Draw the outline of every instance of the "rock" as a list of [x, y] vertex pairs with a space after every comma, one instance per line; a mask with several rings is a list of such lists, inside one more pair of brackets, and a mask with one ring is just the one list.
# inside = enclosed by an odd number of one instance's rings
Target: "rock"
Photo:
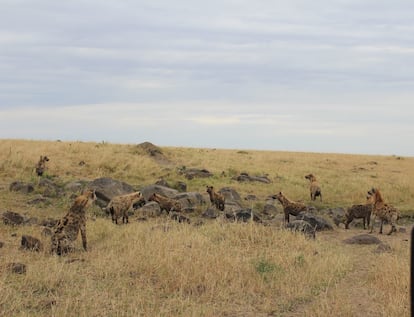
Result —
[[170, 214], [170, 218], [177, 221], [177, 222], [182, 223], [186, 223], [190, 224], [190, 219], [187, 217], [181, 214], [176, 212], [173, 212]]
[[161, 215], [162, 213], [159, 204], [156, 202], [152, 201], [145, 204], [145, 205], [137, 209], [136, 208], [136, 213], [141, 217], [157, 217]]
[[20, 192], [26, 194], [30, 193], [34, 191], [34, 185], [29, 183], [30, 184], [26, 184], [24, 183], [19, 181], [15, 181], [10, 184], [9, 189], [11, 191]]
[[41, 231], [42, 236], [52, 236], [53, 233], [51, 229], [46, 227], [44, 229], [43, 227], [42, 233]]
[[57, 224], [59, 220], [51, 218], [49, 218], [42, 220], [39, 224], [39, 225], [47, 227], [52, 228]]
[[326, 215], [330, 217], [336, 226], [339, 226], [340, 224], [345, 222], [345, 209], [341, 207], [337, 207], [339, 208], [330, 208], [322, 210], [321, 213]]
[[42, 178], [39, 182], [38, 186], [42, 191], [43, 196], [48, 197], [57, 197], [61, 196], [63, 192], [59, 186], [51, 180], [46, 178]]
[[185, 192], [183, 193], [179, 193], [172, 197], [174, 199], [178, 200], [181, 204], [184, 210], [189, 210], [187, 211], [194, 210], [196, 206], [201, 206], [206, 204], [206, 200], [204, 198], [200, 193], [196, 192]]
[[158, 185], [149, 185], [140, 189], [140, 191], [147, 202], [151, 194], [156, 193], [162, 195], [169, 198], [173, 198], [175, 196], [179, 193], [177, 190], [162, 186]]
[[103, 177], [105, 178], [99, 178], [89, 183], [87, 187], [94, 190], [96, 194], [97, 198], [97, 204], [101, 207], [105, 207], [113, 197], [120, 195], [131, 193], [135, 191], [133, 187], [127, 183], [109, 178]]
[[4, 224], [9, 225], [19, 225], [23, 224], [25, 220], [23, 216], [15, 212], [9, 211], [7, 211], [2, 214], [3, 222]]
[[286, 225], [286, 228], [296, 232], [300, 232], [304, 234], [306, 237], [310, 238], [315, 239], [316, 233], [315, 227], [311, 227], [313, 226], [308, 222], [304, 220], [293, 220]]
[[316, 231], [329, 230], [333, 230], [333, 228], [331, 224], [325, 219], [319, 216], [304, 212], [306, 213], [300, 213], [296, 218], [296, 220], [304, 220], [308, 222]]
[[252, 220], [256, 222], [261, 222], [261, 219], [250, 209], [243, 209], [232, 213], [228, 212], [225, 213], [226, 218], [230, 220], [235, 221], [247, 222]]
[[21, 263], [9, 263], [7, 266], [9, 270], [13, 273], [18, 274], [25, 274], [26, 272], [26, 265]]
[[187, 184], [181, 181], [178, 181], [176, 185], [174, 186], [176, 190], [177, 189], [180, 192], [186, 192], [187, 190]]
[[0, 241], [0, 247], [1, 249], [4, 245], [4, 242]]
[[263, 208], [263, 209], [262, 213], [266, 215], [273, 215], [278, 213], [278, 210], [276, 206], [275, 205], [266, 203]]
[[226, 201], [232, 201], [241, 202], [241, 197], [237, 191], [232, 188], [228, 187], [221, 188], [218, 192], [224, 196]]
[[182, 167], [178, 169], [178, 173], [181, 175], [184, 175], [185, 178], [190, 180], [196, 178], [206, 178], [211, 177], [214, 175], [212, 173], [205, 169], [189, 168], [188, 170], [186, 167]]
[[64, 187], [65, 191], [74, 193], [78, 193], [82, 191], [82, 189], [86, 187], [87, 183], [86, 181], [82, 181], [78, 180], [80, 181], [74, 181], [67, 183]]
[[372, 235], [368, 234], [362, 234], [343, 240], [344, 243], [349, 244], [357, 244], [364, 245], [375, 244], [379, 244], [382, 242], [378, 238]]
[[163, 153], [161, 149], [150, 142], [144, 142], [139, 144], [135, 147], [141, 152], [143, 152], [151, 156], [156, 156], [163, 155]]
[[248, 194], [250, 195], [247, 195], [244, 199], [247, 201], [257, 201], [257, 196], [252, 194]]
[[201, 215], [202, 218], [212, 219], [216, 219], [219, 215], [219, 213], [217, 209], [213, 207], [210, 207], [206, 209]]
[[392, 250], [391, 246], [385, 243], [380, 243], [377, 248], [372, 252], [377, 253], [382, 253], [391, 252]]
[[27, 202], [30, 205], [38, 205], [40, 204], [49, 205], [52, 203], [49, 200], [41, 195], [39, 195], [39, 196]]
[[27, 235], [23, 235], [21, 241], [21, 245], [20, 249], [23, 250], [37, 251], [38, 252], [42, 250], [43, 248], [43, 246], [40, 240], [34, 237]]
[[255, 182], [260, 182], [268, 184], [272, 182], [271, 181], [267, 176], [251, 176], [246, 173], [241, 173], [239, 176], [231, 178], [240, 182], [252, 182], [257, 181]]

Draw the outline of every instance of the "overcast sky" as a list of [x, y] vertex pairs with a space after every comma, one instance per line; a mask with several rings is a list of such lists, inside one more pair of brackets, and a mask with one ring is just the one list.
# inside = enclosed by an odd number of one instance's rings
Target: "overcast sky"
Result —
[[414, 0], [291, 0], [287, 1], [267, 0], [213, 0], [205, 1], [187, 0], [39, 1], [0, 0], [0, 138], [13, 138], [133, 143], [148, 141], [161, 146], [170, 146], [352, 153], [414, 156]]

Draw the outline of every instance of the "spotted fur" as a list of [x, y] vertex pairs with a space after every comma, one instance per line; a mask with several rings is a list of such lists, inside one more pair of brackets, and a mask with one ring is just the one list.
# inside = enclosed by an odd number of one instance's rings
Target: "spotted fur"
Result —
[[118, 223], [118, 218], [122, 216], [122, 222], [127, 224], [129, 220], [128, 215], [128, 211], [132, 208], [133, 204], [142, 199], [142, 194], [138, 191], [133, 193], [122, 195], [117, 196], [113, 198], [108, 204], [105, 210], [110, 213], [112, 217], [112, 221], [116, 224]]
[[278, 201], [282, 204], [285, 218], [284, 217], [285, 224], [290, 222], [289, 221], [289, 215], [297, 216], [300, 212], [304, 211], [308, 210], [307, 209], [306, 205], [300, 202], [296, 202], [289, 200], [281, 191], [277, 194], [272, 196], [273, 199], [278, 199]]
[[73, 244], [76, 240], [80, 230], [81, 234], [83, 247], [86, 252], [87, 248], [86, 225], [86, 209], [93, 204], [96, 199], [95, 190], [86, 190], [84, 193], [76, 198], [68, 213], [55, 225], [53, 233], [51, 237], [51, 252], [59, 255], [63, 255], [73, 250]]
[[216, 208], [222, 211], [224, 211], [225, 207], [225, 198], [222, 194], [215, 192], [213, 186], [207, 186], [207, 192], [209, 195], [211, 203], [216, 206]]
[[320, 186], [316, 178], [313, 174], [309, 174], [304, 177], [310, 181], [310, 192], [311, 200], [315, 201], [317, 196], [321, 197], [320, 198], [320, 201], [322, 201], [322, 194]]
[[164, 210], [168, 213], [172, 211], [181, 212], [182, 208], [181, 203], [178, 201], [164, 196], [156, 193], [154, 193], [149, 197], [148, 201], [154, 201], [158, 203], [161, 209], [161, 211]]
[[371, 228], [370, 233], [372, 233], [374, 224], [377, 217], [380, 219], [380, 229], [379, 233], [382, 234], [383, 230], [383, 223], [386, 222], [391, 225], [391, 229], [388, 234], [389, 235], [396, 231], [396, 223], [399, 218], [400, 214], [398, 210], [394, 207], [385, 203], [379, 190], [373, 187], [367, 194], [368, 194], [367, 198], [372, 197], [373, 201], [373, 208], [372, 212], [373, 220], [371, 223]]
[[365, 230], [367, 225], [369, 229], [370, 223], [371, 214], [373, 209], [373, 201], [372, 196], [368, 197], [367, 198], [367, 202], [364, 204], [353, 205], [346, 210], [345, 215], [345, 228], [349, 230], [349, 225], [353, 220], [354, 219], [358, 219], [362, 218], [363, 220], [363, 225]]
[[46, 169], [46, 162], [50, 161], [48, 160], [50, 159], [46, 156], [40, 156], [40, 158], [37, 164], [36, 165], [35, 169], [38, 176], [42, 176], [44, 172]]

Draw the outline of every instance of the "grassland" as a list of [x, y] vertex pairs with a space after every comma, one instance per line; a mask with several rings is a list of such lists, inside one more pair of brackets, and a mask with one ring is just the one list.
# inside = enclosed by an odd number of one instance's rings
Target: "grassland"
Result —
[[[229, 223], [220, 218], [200, 226], [178, 224], [162, 217], [139, 222], [132, 218], [130, 224], [114, 226], [109, 219], [102, 216], [97, 206], [89, 210], [87, 229], [90, 251], [84, 253], [78, 240], [76, 252], [67, 257], [52, 256], [47, 252], [48, 238], [41, 236], [41, 226], [10, 226], [0, 223], [0, 241], [5, 244], [0, 250], [0, 315], [9, 316], [362, 316], [409, 316], [409, 231], [412, 225], [405, 223], [408, 232], [379, 238], [392, 247], [390, 252], [375, 254], [375, 246], [344, 245], [342, 239], [360, 233], [364, 230], [336, 228], [333, 232], [318, 234], [316, 240], [307, 240], [302, 236], [274, 227], [251, 223]], [[331, 207], [345, 207], [365, 201], [365, 192], [373, 186], [381, 188], [387, 202], [394, 205], [406, 216], [414, 215], [414, 158], [406, 157], [211, 149], [162, 147], [165, 160], [154, 159], [137, 145], [75, 142], [53, 142], [18, 140], [0, 140], [0, 213], [10, 210], [36, 218], [61, 217], [67, 210], [72, 199], [69, 195], [53, 198], [51, 204], [29, 205], [28, 201], [42, 193], [39, 189], [28, 195], [8, 191], [9, 183], [18, 180], [37, 184], [34, 167], [40, 155], [48, 155], [50, 162], [45, 176], [63, 184], [77, 180], [89, 181], [99, 177], [109, 177], [126, 182], [138, 189], [162, 178], [171, 184], [184, 180], [190, 190], [205, 194], [205, 186], [232, 187], [244, 197], [252, 193], [259, 198], [251, 207], [258, 209], [268, 195], [282, 191], [292, 199], [303, 201], [320, 209]], [[38, 253], [19, 250], [20, 236], [27, 233], [43, 240], [45, 250]], [[308, 184], [303, 176], [309, 173], [316, 174], [322, 186], [324, 201], [310, 202]], [[213, 178], [188, 180], [176, 172], [181, 166], [203, 168], [213, 173]], [[266, 175], [273, 183], [240, 183], [231, 178], [242, 172], [252, 175]], [[19, 262], [27, 264], [27, 274], [17, 275], [7, 270], [7, 263]]]

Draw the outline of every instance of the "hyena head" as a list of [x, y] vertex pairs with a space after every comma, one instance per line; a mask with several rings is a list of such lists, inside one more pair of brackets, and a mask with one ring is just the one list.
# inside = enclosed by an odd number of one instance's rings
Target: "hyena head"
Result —
[[44, 163], [49, 161], [49, 158], [46, 156], [40, 156], [40, 162], [43, 162]]
[[207, 191], [206, 189], [207, 193], [211, 194], [212, 193], [213, 193], [214, 190], [213, 186], [206, 186]]
[[316, 180], [316, 178], [313, 174], [309, 174], [305, 176], [305, 179], [307, 179], [311, 182]]

